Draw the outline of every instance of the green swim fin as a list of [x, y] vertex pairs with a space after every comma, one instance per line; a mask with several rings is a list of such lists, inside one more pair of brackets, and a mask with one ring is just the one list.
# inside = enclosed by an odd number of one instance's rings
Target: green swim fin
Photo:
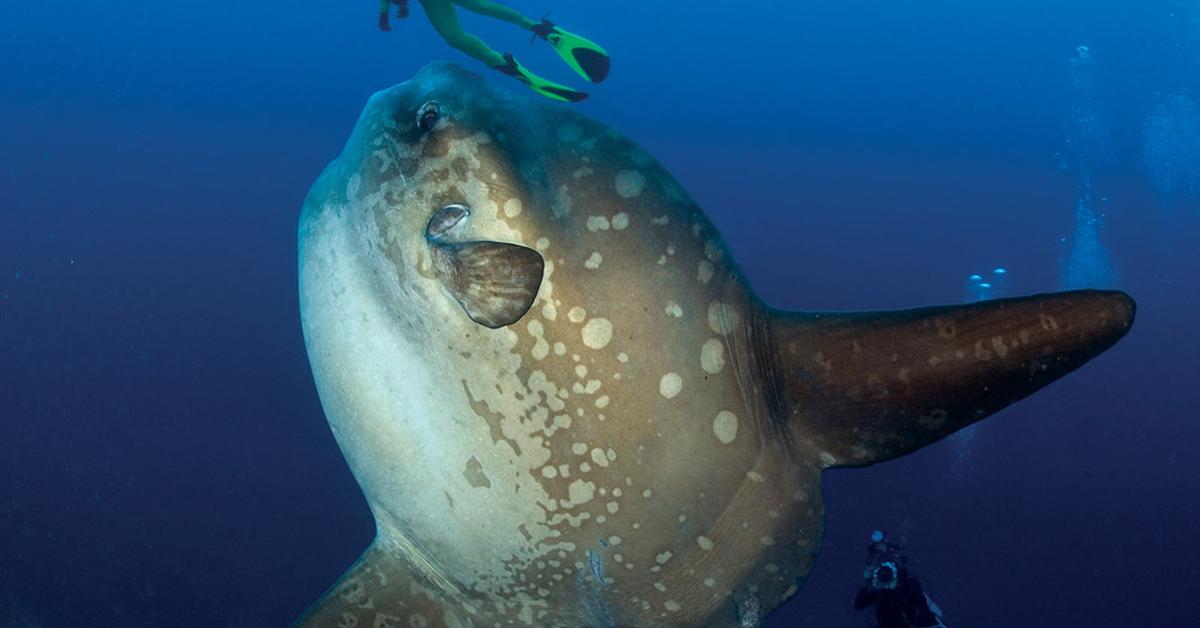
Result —
[[517, 61], [511, 53], [504, 53], [506, 64], [493, 68], [515, 78], [528, 86], [536, 92], [552, 99], [564, 102], [578, 102], [587, 98], [588, 94], [545, 79], [531, 72]]
[[548, 41], [569, 66], [586, 79], [593, 83], [600, 83], [607, 77], [610, 69], [610, 59], [606, 51], [599, 45], [581, 36], [568, 32], [544, 18], [541, 23], [532, 27], [534, 34]]

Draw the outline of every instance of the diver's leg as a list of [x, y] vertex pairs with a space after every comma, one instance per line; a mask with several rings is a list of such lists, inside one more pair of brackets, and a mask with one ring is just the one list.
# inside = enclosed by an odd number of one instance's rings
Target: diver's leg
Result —
[[494, 68], [508, 65], [504, 56], [490, 47], [480, 39], [463, 31], [459, 23], [454, 4], [451, 0], [420, 0], [429, 20], [437, 32], [453, 47], [479, 60], [489, 67]]
[[587, 94], [546, 80], [530, 72], [522, 66], [509, 54], [503, 55], [492, 49], [479, 39], [463, 31], [459, 24], [454, 4], [451, 0], [420, 0], [430, 21], [438, 33], [452, 46], [483, 62], [490, 67], [515, 78], [541, 94], [553, 99], [568, 102], [577, 102], [586, 98]]
[[467, 10], [486, 16], [502, 20], [516, 25], [530, 31], [540, 21], [532, 19], [509, 7], [490, 0], [454, 0], [455, 3]]
[[569, 66], [582, 76], [592, 82], [598, 83], [604, 80], [609, 73], [610, 61], [607, 52], [599, 45], [585, 38], [560, 28], [544, 18], [540, 21], [529, 18], [515, 10], [491, 0], [450, 0], [470, 11], [512, 23], [528, 30], [550, 43]]

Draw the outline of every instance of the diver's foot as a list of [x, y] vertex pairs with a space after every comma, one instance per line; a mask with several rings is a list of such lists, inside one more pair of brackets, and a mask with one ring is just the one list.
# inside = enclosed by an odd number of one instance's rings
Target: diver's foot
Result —
[[594, 83], [602, 82], [608, 75], [610, 68], [610, 59], [606, 51], [599, 45], [583, 37], [564, 30], [543, 17], [541, 23], [534, 25], [531, 30], [534, 34], [550, 43], [567, 64], [584, 78]]
[[587, 98], [589, 94], [547, 80], [531, 72], [519, 63], [510, 52], [503, 55], [505, 63], [494, 67], [498, 71], [515, 78], [543, 96], [563, 102], [579, 102]]
[[550, 35], [557, 29], [554, 23], [543, 17], [542, 20], [539, 24], [535, 24], [531, 29], [535, 35], [545, 40], [548, 40]]

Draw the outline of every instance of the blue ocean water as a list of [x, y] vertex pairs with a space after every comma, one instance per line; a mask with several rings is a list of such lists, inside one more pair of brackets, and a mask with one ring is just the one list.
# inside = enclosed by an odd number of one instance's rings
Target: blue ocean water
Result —
[[[889, 2], [608, 3], [512, 1], [512, 7], [551, 18], [604, 44], [614, 58], [613, 75], [579, 108], [637, 139], [678, 177], [718, 225], [759, 294], [776, 306], [810, 310], [880, 309], [966, 301], [967, 277], [1005, 267], [1011, 295], [1087, 286], [1123, 288], [1139, 300], [1139, 317], [1131, 336], [1075, 374], [975, 427], [966, 454], [952, 439], [871, 469], [829, 471], [824, 480], [828, 530], [822, 554], [801, 593], [766, 621], [768, 626], [866, 626], [869, 614], [851, 610], [868, 532], [881, 526], [906, 543], [916, 572], [956, 627], [1200, 626], [1195, 530], [1200, 526], [1200, 397], [1196, 314], [1200, 301], [1200, 5], [1193, 1]], [[338, 153], [368, 96], [440, 58], [478, 67], [439, 39], [418, 9], [389, 34], [375, 30], [376, 3], [177, 2], [0, 3], [0, 626], [275, 626], [292, 620], [342, 572], [373, 536], [370, 514], [329, 433], [309, 372], [297, 315], [295, 231], [300, 202], [322, 167]], [[469, 29], [555, 79], [573, 80], [555, 56], [512, 27], [465, 15]]]

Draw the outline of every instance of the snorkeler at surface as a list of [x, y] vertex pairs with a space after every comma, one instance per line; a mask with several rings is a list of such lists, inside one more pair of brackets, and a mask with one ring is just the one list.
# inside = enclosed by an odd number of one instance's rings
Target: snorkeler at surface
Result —
[[864, 571], [864, 583], [854, 601], [854, 609], [864, 609], [874, 604], [879, 628], [948, 628], [941, 618], [941, 611], [922, 589], [918, 580], [907, 571], [907, 557], [903, 555], [901, 545], [886, 541], [883, 531], [874, 531], [871, 536], [871, 543], [868, 547], [867, 565]]
[[[518, 62], [511, 53], [500, 53], [490, 47], [480, 39], [464, 31], [459, 24], [456, 5], [473, 12], [514, 24], [549, 42], [569, 66], [586, 79], [597, 84], [607, 77], [611, 61], [602, 47], [584, 38], [564, 30], [544, 18], [540, 22], [525, 16], [513, 9], [489, 0], [419, 0], [436, 31], [453, 47], [481, 61], [489, 67], [515, 78], [544, 96], [566, 102], [578, 102], [587, 97], [586, 93], [547, 80], [532, 73]], [[391, 31], [388, 16], [390, 5], [397, 5], [397, 18], [403, 19], [409, 15], [408, 0], [380, 0], [379, 28], [384, 31]]]

